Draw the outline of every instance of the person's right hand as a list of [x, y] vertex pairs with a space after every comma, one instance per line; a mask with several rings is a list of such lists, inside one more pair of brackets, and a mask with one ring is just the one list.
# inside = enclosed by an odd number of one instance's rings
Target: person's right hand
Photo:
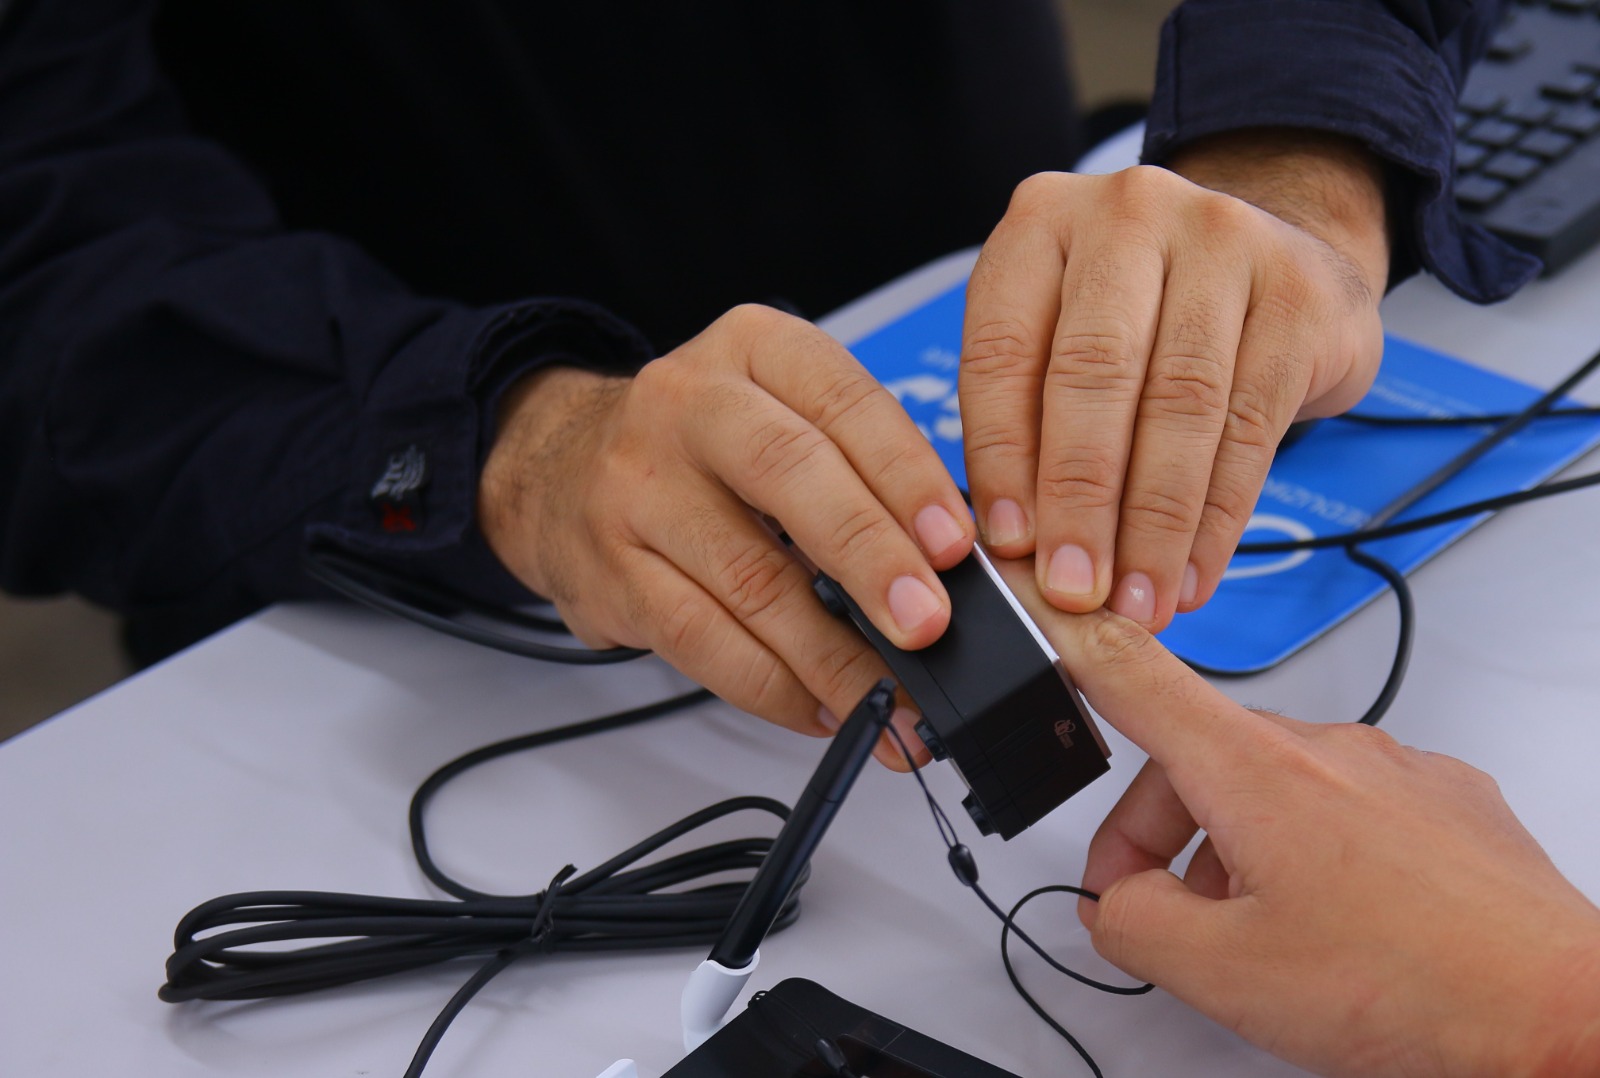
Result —
[[[941, 635], [950, 617], [949, 599], [934, 570], [951, 567], [969, 553], [975, 530], [961, 496], [933, 449], [898, 403], [841, 345], [807, 322], [764, 307], [740, 307], [631, 378], [607, 377], [571, 368], [542, 370], [509, 390], [479, 488], [479, 522], [496, 556], [529, 587], [552, 600], [573, 633], [590, 646], [645, 646], [741, 709], [805, 733], [827, 735], [887, 667], [853, 627], [826, 612], [812, 591], [810, 572], [788, 552], [764, 518], [774, 519], [808, 558], [845, 587], [889, 640], [904, 648], [922, 648]], [[912, 746], [914, 714], [906, 710], [894, 720]], [[885, 741], [878, 758], [904, 768], [897, 751]]]
[[[1321, 1073], [1377, 1076], [1600, 1075], [1600, 910], [1567, 881], [1513, 814], [1491, 778], [1460, 760], [1403, 746], [1383, 731], [1355, 724], [1312, 724], [1244, 709], [1219, 693], [1134, 623], [1103, 610], [1087, 615], [1062, 615], [1039, 598], [1027, 563], [1000, 563], [1096, 710], [1151, 757], [1091, 841], [1083, 885], [1102, 897], [1079, 905], [1097, 951], [1129, 974], [1154, 983], [1274, 1054]], [[1208, 835], [1181, 879], [1167, 869], [1199, 829]]]

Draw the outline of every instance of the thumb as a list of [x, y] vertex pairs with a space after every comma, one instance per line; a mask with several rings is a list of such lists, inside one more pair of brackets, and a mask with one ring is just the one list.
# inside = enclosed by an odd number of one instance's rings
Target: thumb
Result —
[[1223, 903], [1194, 894], [1174, 873], [1161, 869], [1152, 869], [1120, 878], [1102, 893], [1091, 927], [1093, 946], [1101, 956], [1130, 975], [1184, 996], [1183, 988], [1216, 969], [1224, 923]]

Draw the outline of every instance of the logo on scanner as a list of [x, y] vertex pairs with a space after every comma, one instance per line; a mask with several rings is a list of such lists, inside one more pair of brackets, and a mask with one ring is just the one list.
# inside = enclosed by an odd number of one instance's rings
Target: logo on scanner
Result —
[[1077, 726], [1072, 720], [1063, 718], [1056, 721], [1054, 725], [1054, 733], [1063, 746], [1069, 750], [1073, 747], [1074, 743], [1071, 735], [1076, 732]]

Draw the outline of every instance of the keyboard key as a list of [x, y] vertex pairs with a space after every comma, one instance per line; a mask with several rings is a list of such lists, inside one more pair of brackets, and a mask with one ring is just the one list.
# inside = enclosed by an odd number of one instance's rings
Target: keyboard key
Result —
[[1495, 119], [1483, 119], [1467, 131], [1467, 137], [1474, 142], [1496, 149], [1502, 149], [1509, 146], [1522, 136], [1524, 130], [1520, 125]]
[[1578, 70], [1559, 78], [1545, 82], [1541, 87], [1541, 93], [1553, 99], [1574, 101], [1584, 99], [1593, 93], [1600, 81], [1593, 75]]
[[1480, 222], [1521, 248], [1533, 252], [1545, 261], [1547, 272], [1553, 272], [1588, 250], [1600, 239], [1600, 186], [1594, 179], [1600, 172], [1600, 138], [1579, 144], [1573, 152], [1506, 196], [1481, 215]]
[[1474, 211], [1481, 211], [1491, 206], [1507, 192], [1507, 185], [1497, 180], [1482, 175], [1470, 175], [1457, 179], [1454, 189], [1457, 200], [1464, 208]]
[[1497, 91], [1468, 85], [1462, 95], [1457, 106], [1462, 110], [1479, 115], [1493, 114], [1506, 103], [1505, 95]]
[[1471, 143], [1463, 142], [1456, 145], [1455, 158], [1455, 166], [1458, 171], [1463, 172], [1472, 170], [1484, 162], [1489, 156], [1491, 151], [1484, 147]]
[[1556, 111], [1556, 106], [1549, 101], [1535, 98], [1511, 104], [1502, 110], [1501, 117], [1508, 120], [1532, 126], [1542, 125], [1549, 121]]
[[1520, 182], [1528, 179], [1540, 170], [1543, 164], [1539, 159], [1509, 151], [1494, 155], [1484, 166], [1482, 171], [1485, 175], [1511, 182]]
[[1457, 113], [1453, 187], [1463, 215], [1516, 246], [1540, 256], [1549, 275], [1600, 244], [1600, 0], [1507, 0], [1498, 6], [1505, 20], [1488, 35], [1488, 58], [1466, 82]]
[[1570, 150], [1576, 141], [1571, 136], [1548, 130], [1533, 130], [1516, 144], [1516, 150], [1545, 159], [1554, 159], [1562, 156]]
[[1550, 126], [1557, 130], [1579, 136], [1588, 136], [1600, 130], [1600, 111], [1584, 105], [1577, 105], [1560, 109], [1551, 121]]

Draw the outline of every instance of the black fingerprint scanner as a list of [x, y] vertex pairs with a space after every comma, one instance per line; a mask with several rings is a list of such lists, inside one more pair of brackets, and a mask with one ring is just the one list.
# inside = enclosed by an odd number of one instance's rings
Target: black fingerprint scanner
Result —
[[952, 601], [952, 622], [938, 641], [921, 651], [901, 651], [874, 628], [857, 603], [831, 578], [818, 574], [814, 589], [832, 612], [849, 618], [883, 656], [890, 669], [924, 716], [916, 730], [936, 760], [950, 760], [970, 790], [963, 803], [981, 832], [1013, 838], [1108, 770], [1109, 750], [1058, 655], [1002, 580], [982, 548], [975, 548], [971, 556], [939, 575]]

